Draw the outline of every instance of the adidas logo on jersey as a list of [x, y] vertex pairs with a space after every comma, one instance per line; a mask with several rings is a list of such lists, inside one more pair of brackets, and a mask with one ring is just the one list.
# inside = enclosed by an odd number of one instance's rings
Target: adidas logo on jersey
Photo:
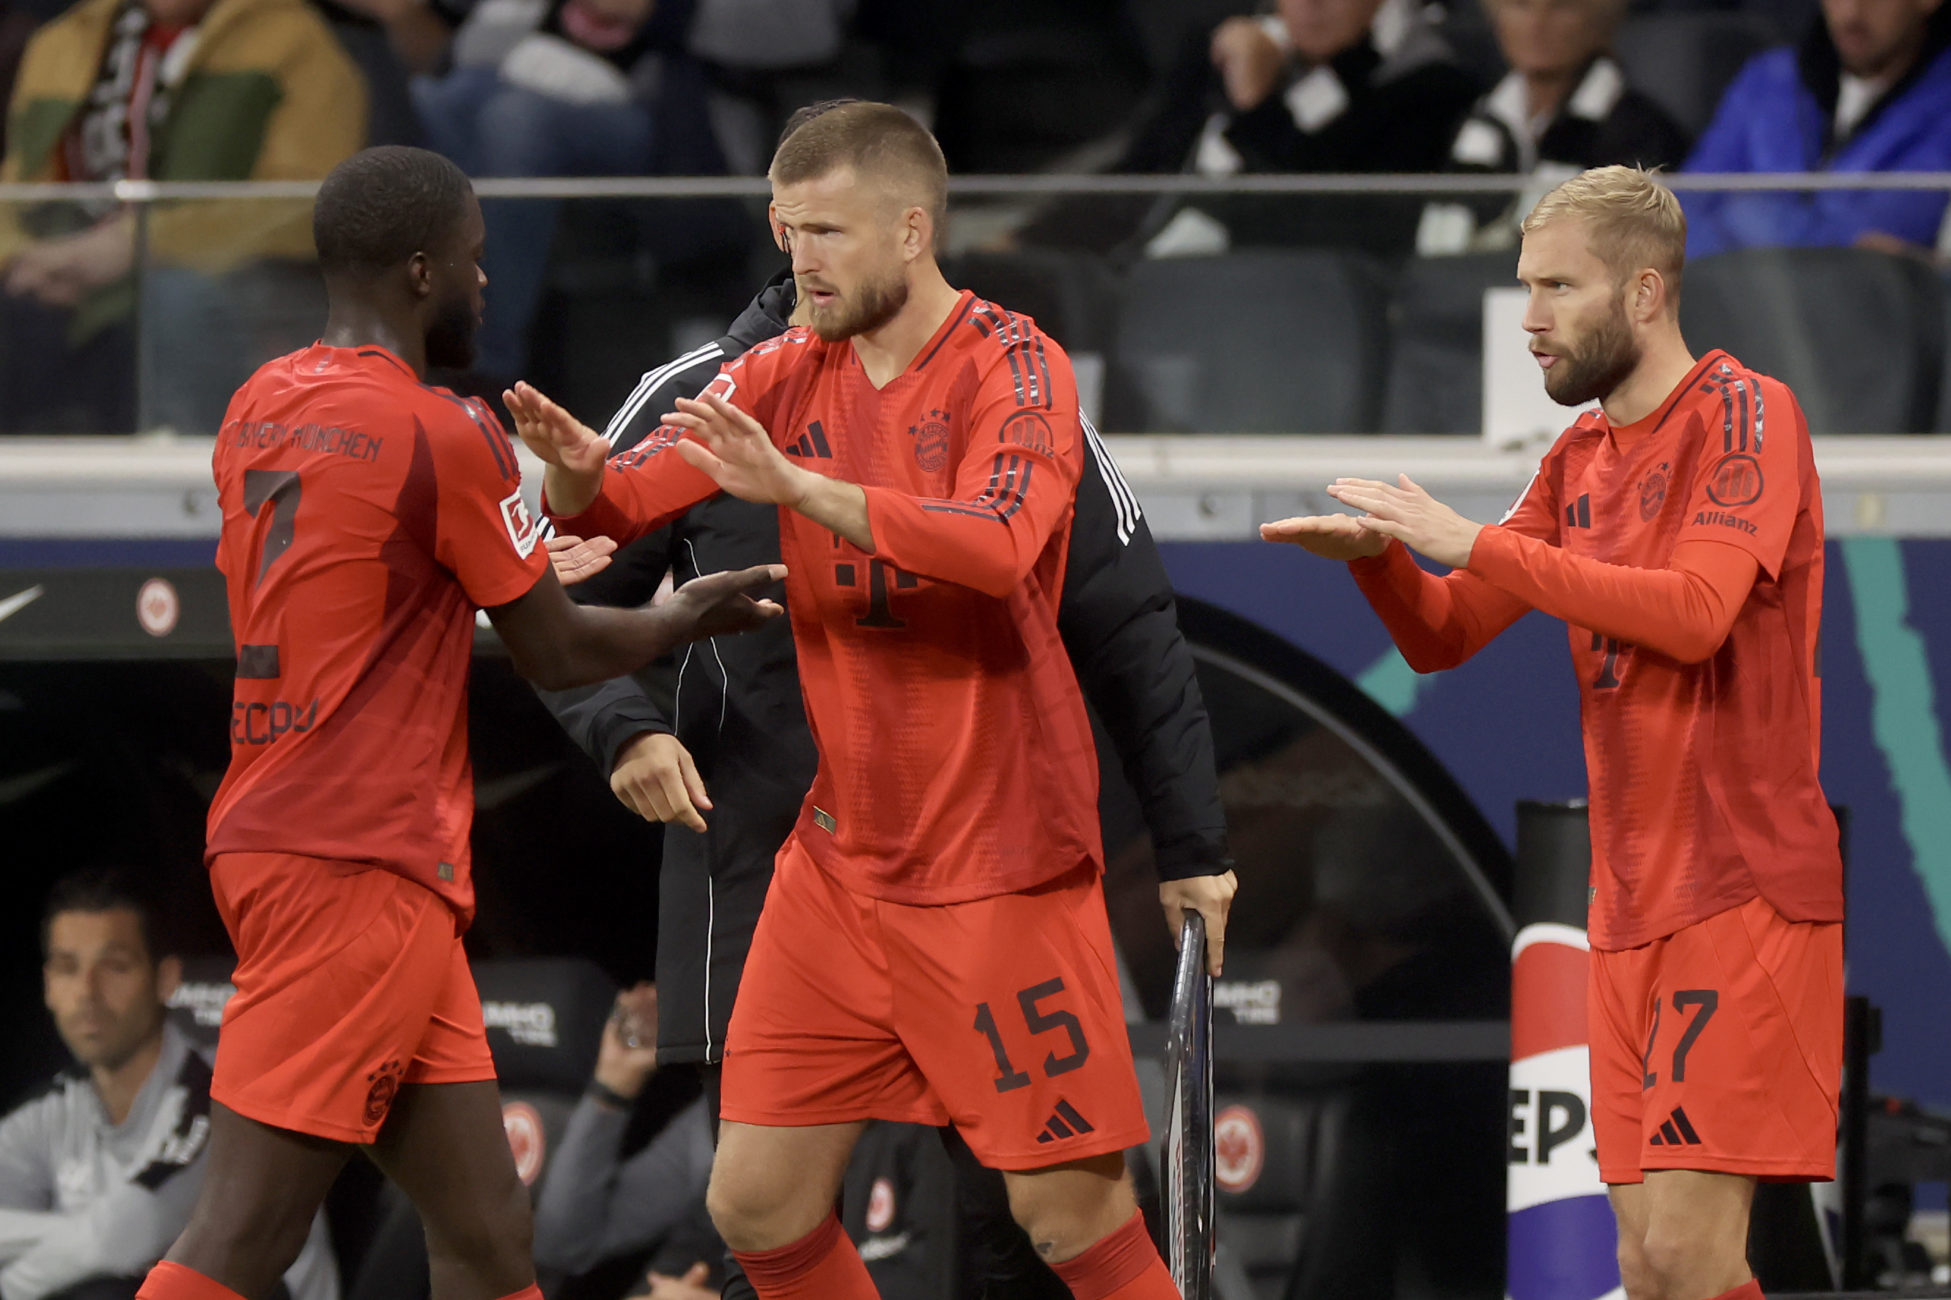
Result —
[[833, 454], [820, 422], [816, 420], [811, 423], [803, 435], [784, 449], [786, 455], [806, 458], [832, 458]]
[[1053, 1114], [1047, 1121], [1037, 1139], [1039, 1145], [1093, 1132], [1094, 1128], [1067, 1100], [1059, 1099]]
[[1649, 1139], [1648, 1146], [1697, 1146], [1702, 1144], [1702, 1140], [1691, 1124], [1682, 1107], [1675, 1107], [1667, 1120], [1663, 1121], [1658, 1132]]

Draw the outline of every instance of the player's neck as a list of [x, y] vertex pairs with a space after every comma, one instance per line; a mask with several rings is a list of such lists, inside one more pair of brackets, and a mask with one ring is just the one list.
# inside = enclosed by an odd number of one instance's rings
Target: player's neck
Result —
[[918, 274], [906, 304], [889, 322], [876, 330], [855, 335], [851, 341], [867, 378], [878, 390], [905, 371], [950, 315], [960, 298], [960, 292], [947, 284], [932, 259]]
[[320, 342], [329, 347], [351, 348], [379, 346], [394, 354], [424, 380], [427, 372], [424, 332], [417, 322], [404, 325], [379, 312], [362, 309], [335, 306], [330, 311]]
[[1663, 334], [1650, 344], [1630, 376], [1602, 400], [1601, 406], [1610, 424], [1615, 428], [1634, 424], [1660, 408], [1698, 363], [1675, 330]]

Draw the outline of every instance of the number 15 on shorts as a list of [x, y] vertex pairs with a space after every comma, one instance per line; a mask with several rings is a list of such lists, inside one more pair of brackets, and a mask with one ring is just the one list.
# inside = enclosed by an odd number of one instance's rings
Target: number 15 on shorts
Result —
[[[1041, 1035], [1061, 1031], [1067, 1040], [1067, 1050], [1062, 1052], [1053, 1049], [1043, 1059], [1042, 1068], [1046, 1077], [1054, 1077], [1080, 1069], [1089, 1060], [1090, 1050], [1081, 1022], [1069, 1011], [1058, 1008], [1045, 1009], [1044, 1004], [1065, 991], [1062, 978], [1054, 978], [1018, 991], [1015, 996], [1016, 1008], [1030, 1034]], [[1012, 1064], [996, 1017], [988, 1001], [977, 1005], [973, 1028], [985, 1036], [994, 1055], [998, 1071], [993, 1083], [997, 1093], [1005, 1093], [1030, 1085], [1033, 1077]]]

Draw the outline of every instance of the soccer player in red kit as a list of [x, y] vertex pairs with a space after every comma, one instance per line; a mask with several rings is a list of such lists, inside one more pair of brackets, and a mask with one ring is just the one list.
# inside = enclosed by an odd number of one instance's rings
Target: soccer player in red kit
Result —
[[[946, 207], [946, 170], [927, 130], [887, 104], [853, 103], [833, 108], [789, 134], [772, 160], [773, 215], [812, 321], [746, 352], [637, 450], [604, 464], [604, 441], [528, 388], [509, 394], [519, 432], [550, 465], [545, 501], [563, 531], [628, 540], [719, 491], [779, 506], [791, 621], [819, 770], [776, 869], [733, 1012], [725, 1054], [721, 1136], [709, 1200], [714, 1219], [761, 1296], [848, 1299], [875, 1293], [831, 1211], [849, 1151], [868, 1118], [955, 1125], [982, 1161], [1005, 1172], [1013, 1210], [1042, 1255], [1079, 1297], [1158, 1300], [1178, 1294], [1144, 1229], [1123, 1171], [1122, 1150], [1145, 1139], [1101, 888], [1094, 751], [1085, 709], [1055, 624], [1083, 436], [1068, 358], [1027, 319], [947, 286], [933, 258]], [[1231, 873], [1162, 885], [1169, 919], [1193, 907], [1206, 915], [1218, 965]]]
[[213, 454], [223, 520], [219, 550], [238, 653], [229, 769], [210, 809], [207, 856], [214, 894], [239, 956], [213, 1072], [209, 1169], [189, 1225], [138, 1293], [147, 1300], [227, 1300], [268, 1295], [301, 1246], [316, 1208], [357, 1145], [412, 1198], [424, 1222], [437, 1300], [539, 1299], [528, 1251], [528, 1201], [508, 1151], [481, 1008], [459, 940], [472, 912], [466, 688], [476, 609], [485, 607], [521, 672], [559, 685], [608, 679], [685, 640], [753, 626], [779, 611], [742, 593], [781, 575], [776, 566], [717, 576], [679, 592], [677, 612], [583, 608], [567, 600], [521, 499], [513, 444], [484, 406], [421, 382], [428, 365], [466, 366], [482, 304], [482, 219], [467, 178], [443, 158], [418, 149], [365, 150], [333, 170], [318, 194], [313, 225], [330, 306], [322, 342], [264, 365], [232, 399]]
[[[1637, 168], [1586, 171], [1546, 196], [1526, 220], [1517, 276], [1531, 294], [1525, 322], [1550, 395], [1567, 406], [1597, 401], [1551, 448], [1519, 502], [1499, 526], [1466, 521], [1411, 482], [1336, 481], [1329, 494], [1365, 514], [1296, 518], [1262, 526], [1263, 536], [1345, 561], [1411, 666], [1427, 672], [1460, 664], [1531, 608], [1565, 619], [1580, 690], [1592, 837], [1588, 1011], [1597, 1159], [1617, 1214], [1622, 1281], [1631, 1300], [1752, 1300], [1760, 1295], [1745, 1258], [1754, 1183], [1833, 1178], [1842, 1031], [1842, 897], [1838, 831], [1818, 781], [1823, 514], [1808, 428], [1792, 392], [1719, 350], [1694, 358], [1676, 320], [1686, 225], [1674, 196]], [[1404, 545], [1453, 570], [1440, 578], [1418, 567]]]

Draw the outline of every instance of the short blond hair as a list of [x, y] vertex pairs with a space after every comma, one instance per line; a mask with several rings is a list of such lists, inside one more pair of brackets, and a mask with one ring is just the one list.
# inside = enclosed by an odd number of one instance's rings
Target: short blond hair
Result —
[[1660, 181], [1656, 172], [1632, 166], [1614, 165], [1587, 170], [1549, 191], [1525, 218], [1520, 229], [1527, 236], [1550, 222], [1575, 217], [1588, 223], [1592, 249], [1622, 281], [1643, 268], [1657, 269], [1665, 280], [1672, 305], [1677, 309], [1685, 258], [1687, 220], [1674, 193]]

